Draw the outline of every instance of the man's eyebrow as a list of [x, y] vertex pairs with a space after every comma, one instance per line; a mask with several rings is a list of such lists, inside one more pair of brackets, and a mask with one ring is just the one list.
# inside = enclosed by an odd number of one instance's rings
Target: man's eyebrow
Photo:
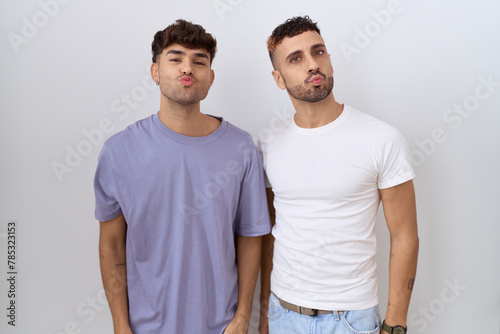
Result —
[[[165, 54], [170, 54], [181, 55], [185, 56], [186, 54], [186, 52], [178, 50], [172, 49], [166, 52], [168, 53]], [[198, 53], [194, 53], [194, 56], [200, 58], [204, 58], [209, 59], [209, 57], [207, 54], [200, 52], [196, 52]]]
[[311, 45], [311, 50], [322, 47], [325, 48], [327, 47], [322, 43], [317, 43], [319, 44], [316, 44], [312, 46]]
[[302, 50], [299, 50], [292, 52], [289, 54], [288, 55], [285, 60], [286, 61], [287, 61], [291, 58], [302, 53]]
[[198, 52], [200, 53], [195, 53], [194, 55], [195, 57], [199, 57], [209, 59], [208, 55], [204, 53]]
[[173, 49], [170, 50], [166, 52], [168, 53], [165, 54], [172, 54], [181, 55], [185, 55], [186, 53], [182, 51]]
[[[302, 53], [302, 50], [299, 50], [292, 52], [286, 57], [285, 61], [288, 61], [293, 57]], [[326, 48], [326, 47], [323, 43], [319, 43], [312, 46], [311, 45], [311, 50], [313, 50], [321, 47]]]

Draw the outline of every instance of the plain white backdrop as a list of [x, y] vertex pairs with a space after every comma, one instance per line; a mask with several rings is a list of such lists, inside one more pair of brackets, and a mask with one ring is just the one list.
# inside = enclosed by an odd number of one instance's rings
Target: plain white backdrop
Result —
[[[0, 319], [0, 332], [32, 334], [112, 333], [111, 317], [103, 295], [98, 260], [98, 223], [94, 218], [93, 176], [102, 141], [135, 121], [158, 111], [159, 93], [148, 76], [151, 62], [150, 45], [154, 34], [180, 17], [202, 25], [218, 39], [218, 52], [212, 65], [217, 78], [206, 100], [202, 102], [202, 112], [221, 116], [255, 136], [272, 135], [281, 116], [294, 111], [286, 93], [275, 87], [265, 41], [275, 27], [291, 16], [308, 14], [318, 22], [333, 62], [336, 98], [399, 128], [409, 142], [415, 169], [420, 241], [419, 267], [408, 319], [409, 333], [500, 333], [500, 148], [500, 43], [500, 2], [491, 0], [465, 1], [396, 0], [326, 1], [201, 0], [185, 1], [7, 0], [0, 3], [1, 100], [0, 143]], [[10, 220], [17, 221], [16, 327], [8, 325], [7, 225]], [[381, 312], [386, 313], [389, 241], [382, 212], [377, 223]], [[249, 333], [257, 333], [258, 305], [256, 301]]]

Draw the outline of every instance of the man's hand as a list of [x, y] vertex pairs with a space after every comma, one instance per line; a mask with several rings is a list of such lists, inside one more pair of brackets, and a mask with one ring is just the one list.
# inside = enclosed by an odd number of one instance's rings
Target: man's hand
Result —
[[261, 297], [260, 319], [259, 324], [259, 333], [262, 334], [269, 334], [268, 317], [268, 312], [269, 300], [268, 298], [262, 299]]
[[231, 322], [228, 324], [223, 333], [226, 334], [247, 334], [248, 332], [249, 322], [250, 318], [248, 316], [238, 315], [236, 314]]

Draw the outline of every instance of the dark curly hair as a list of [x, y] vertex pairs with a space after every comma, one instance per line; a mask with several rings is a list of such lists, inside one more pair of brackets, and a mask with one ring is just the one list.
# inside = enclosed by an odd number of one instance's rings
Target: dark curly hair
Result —
[[271, 35], [267, 40], [267, 46], [269, 53], [270, 58], [274, 68], [276, 69], [274, 56], [274, 52], [277, 46], [282, 42], [285, 37], [292, 37], [300, 34], [307, 31], [315, 31], [320, 35], [320, 30], [317, 25], [317, 22], [313, 22], [308, 15], [301, 17], [299, 16], [290, 18], [280, 25], [274, 29]]
[[215, 38], [211, 34], [207, 33], [201, 25], [194, 24], [182, 19], [178, 19], [176, 22], [170, 25], [163, 30], [157, 32], [152, 43], [152, 59], [153, 63], [156, 63], [157, 56], [160, 55], [165, 48], [172, 44], [177, 43], [189, 49], [206, 49], [210, 55], [210, 65], [215, 57], [217, 43]]

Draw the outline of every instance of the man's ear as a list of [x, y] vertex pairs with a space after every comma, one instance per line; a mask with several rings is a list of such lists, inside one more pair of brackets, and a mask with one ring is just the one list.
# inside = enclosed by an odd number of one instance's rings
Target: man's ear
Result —
[[287, 88], [286, 87], [285, 82], [281, 73], [279, 70], [274, 70], [273, 69], [272, 74], [278, 87], [283, 90]]
[[159, 83], [159, 73], [158, 64], [156, 63], [152, 63], [150, 71], [151, 71], [151, 76], [154, 82], [157, 84]]
[[213, 83], [215, 78], [215, 74], [213, 69], [211, 69], [210, 72], [209, 87], [208, 87], [210, 90], [210, 86], [211, 87]]

